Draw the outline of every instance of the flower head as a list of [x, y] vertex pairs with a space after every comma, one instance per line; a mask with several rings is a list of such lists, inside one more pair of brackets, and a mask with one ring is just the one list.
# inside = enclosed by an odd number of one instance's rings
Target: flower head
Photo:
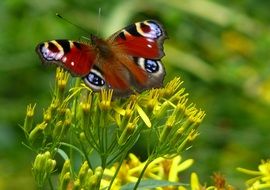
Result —
[[[123, 185], [129, 183], [136, 183], [134, 188], [138, 187], [141, 179], [167, 180], [174, 182], [179, 182], [179, 173], [188, 168], [194, 160], [181, 161], [180, 153], [199, 135], [197, 130], [205, 115], [205, 112], [188, 103], [188, 95], [182, 87], [182, 81], [178, 77], [170, 82], [163, 88], [147, 90], [140, 94], [132, 95], [128, 98], [119, 98], [113, 97], [113, 90], [104, 89], [99, 92], [95, 93], [87, 87], [77, 82], [69, 91], [67, 86], [69, 74], [61, 69], [57, 69], [53, 97], [50, 105], [44, 109], [43, 121], [33, 127], [31, 123], [34, 113], [35, 106], [28, 106], [27, 111], [25, 132], [28, 139], [29, 147], [40, 152], [46, 151], [48, 166], [42, 170], [36, 166], [42, 156], [38, 155], [34, 165], [35, 176], [38, 183], [45, 183], [40, 179], [47, 179], [52, 172], [55, 165], [53, 155], [58, 154], [66, 160], [59, 178], [59, 188], [88, 189], [98, 189], [107, 187], [113, 189], [118, 189]], [[145, 142], [148, 158], [144, 161], [140, 161], [137, 156], [129, 153], [129, 160], [125, 160], [128, 153], [138, 140], [142, 133], [149, 134], [149, 142]], [[78, 153], [82, 161], [80, 170], [74, 169], [72, 157]], [[92, 157], [99, 158], [96, 162], [92, 163]]]
[[239, 171], [245, 173], [249, 175], [255, 176], [255, 177], [250, 179], [246, 181], [247, 186], [250, 187], [247, 189], [251, 190], [268, 189], [270, 188], [270, 160], [266, 160], [268, 161], [262, 161], [260, 165], [258, 167], [258, 171], [245, 169], [243, 168], [237, 168]]

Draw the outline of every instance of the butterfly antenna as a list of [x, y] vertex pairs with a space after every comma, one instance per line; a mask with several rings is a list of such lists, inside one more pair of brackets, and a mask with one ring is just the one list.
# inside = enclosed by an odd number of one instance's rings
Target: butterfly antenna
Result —
[[56, 16], [61, 19], [62, 19], [66, 22], [78, 28], [88, 34], [91, 33], [89, 31], [82, 27], [73, 23], [62, 16], [58, 13], [56, 13]]
[[97, 36], [101, 35], [100, 34], [100, 30], [101, 18], [101, 6], [98, 10], [98, 21], [97, 26], [98, 24], [97, 29]]

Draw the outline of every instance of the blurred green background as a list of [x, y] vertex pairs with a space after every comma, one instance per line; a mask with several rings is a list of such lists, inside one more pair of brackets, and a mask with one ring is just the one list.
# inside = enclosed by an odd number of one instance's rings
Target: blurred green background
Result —
[[[31, 164], [33, 160], [33, 154], [26, 148], [22, 144], [24, 137], [19, 125], [23, 123], [26, 107], [30, 103], [37, 103], [37, 112], [42, 116], [42, 107], [47, 106], [51, 96], [55, 67], [43, 67], [40, 62], [34, 50], [38, 42], [54, 39], [72, 39], [76, 40], [91, 33], [106, 37], [124, 26], [133, 22], [148, 19], [155, 19], [163, 23], [169, 37], [165, 42], [165, 50], [166, 56], [162, 59], [167, 71], [166, 82], [179, 75], [184, 81], [184, 86], [190, 94], [190, 100], [208, 113], [200, 129], [200, 135], [194, 144], [193, 148], [183, 154], [183, 158], [195, 158], [195, 163], [188, 172], [197, 171], [202, 181], [210, 182], [212, 173], [218, 171], [225, 175], [230, 183], [242, 189], [244, 185], [244, 180], [248, 178], [234, 169], [239, 166], [255, 170], [261, 159], [269, 158], [270, 131], [269, 127], [270, 105], [270, 33], [269, 26], [270, 14], [269, 10], [270, 1], [256, 0], [152, 0], [148, 1], [142, 0], [107, 0], [94, 0], [90, 1], [68, 0], [64, 1], [48, 0], [44, 1], [34, 0], [1, 0], [0, 5], [0, 71], [1, 91], [0, 104], [0, 189], [35, 189], [31, 173]], [[88, 30], [88, 34], [56, 17], [54, 13], [59, 13], [74, 23]]]

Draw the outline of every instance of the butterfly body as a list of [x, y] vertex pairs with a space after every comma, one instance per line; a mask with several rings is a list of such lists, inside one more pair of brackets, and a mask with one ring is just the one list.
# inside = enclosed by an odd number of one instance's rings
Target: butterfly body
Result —
[[69, 40], [54, 40], [40, 43], [36, 48], [36, 50], [44, 64], [52, 63], [60, 66], [66, 69], [74, 76], [82, 77], [86, 84], [95, 91], [98, 91], [104, 88], [109, 88], [114, 89], [115, 94], [122, 96], [132, 93], [134, 90], [140, 92], [146, 89], [161, 87], [163, 83], [163, 79], [165, 75], [165, 71], [160, 59], [164, 56], [163, 47], [163, 42], [166, 37], [165, 32], [160, 24], [155, 21], [144, 21], [130, 25], [114, 34], [106, 40], [96, 37], [98, 36], [91, 35], [91, 44]]

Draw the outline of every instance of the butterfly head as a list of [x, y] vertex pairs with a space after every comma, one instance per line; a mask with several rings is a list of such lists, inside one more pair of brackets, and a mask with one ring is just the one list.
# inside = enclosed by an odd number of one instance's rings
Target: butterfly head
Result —
[[96, 51], [100, 56], [101, 57], [106, 58], [104, 59], [108, 58], [112, 58], [110, 57], [114, 54], [113, 53], [109, 44], [108, 41], [102, 39], [92, 34], [91, 35], [91, 41], [93, 46]]

